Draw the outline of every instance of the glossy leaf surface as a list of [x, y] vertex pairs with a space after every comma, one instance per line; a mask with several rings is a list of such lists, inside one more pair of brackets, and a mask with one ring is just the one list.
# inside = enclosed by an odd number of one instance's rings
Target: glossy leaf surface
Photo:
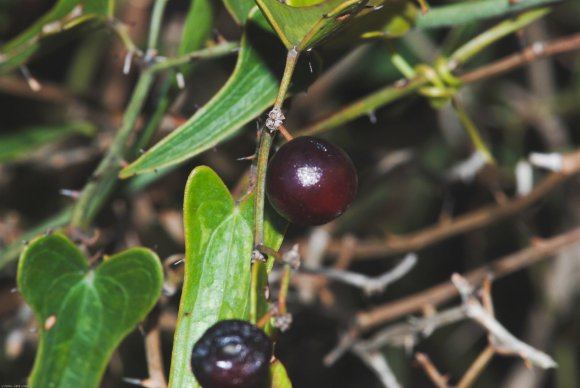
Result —
[[255, 6], [255, 0], [222, 0], [227, 10], [237, 23], [241, 25], [245, 24], [251, 9]]
[[90, 268], [88, 261], [76, 246], [63, 235], [57, 234], [38, 238], [29, 244], [23, 252], [19, 264], [17, 280], [19, 290], [32, 309], [38, 322], [40, 342], [33, 370], [29, 382], [32, 387], [97, 387], [114, 350], [125, 336], [132, 331], [153, 307], [160, 295], [163, 279], [163, 273], [159, 259], [152, 251], [141, 248], [130, 249], [109, 258], [94, 269]]
[[[244, 200], [237, 206], [221, 179], [209, 167], [201, 166], [193, 170], [186, 185], [184, 203], [184, 224], [186, 244], [185, 276], [175, 337], [169, 385], [183, 387], [198, 387], [190, 368], [190, 357], [193, 346], [199, 337], [218, 320], [237, 318], [247, 320], [249, 313], [251, 270], [251, 253], [253, 249], [253, 200]], [[273, 225], [266, 225], [267, 237], [281, 242], [283, 232], [276, 232]]]
[[272, 379], [272, 388], [291, 388], [292, 384], [288, 376], [285, 368], [283, 364], [277, 359], [274, 363], [272, 363], [270, 368]]
[[189, 10], [187, 14], [182, 34], [182, 38], [179, 47], [178, 52], [181, 56], [204, 47], [206, 41], [211, 33], [213, 25], [213, 21], [215, 12], [213, 3], [213, 0], [191, 0]]
[[[236, 67], [226, 84], [222, 88], [208, 103], [197, 111], [191, 118], [122, 171], [120, 175], [123, 178], [176, 164], [197, 155], [239, 132], [243, 126], [253, 119], [274, 103], [278, 86], [278, 78], [272, 70], [272, 64], [267, 61], [273, 59], [266, 57], [258, 50], [259, 44], [250, 38], [248, 33], [243, 37]], [[256, 35], [262, 35], [256, 39], [268, 39], [269, 34], [265, 34], [260, 28]]]
[[[308, 6], [294, 6], [283, 3], [278, 0], [256, 0], [260, 8], [288, 50], [294, 48], [300, 52], [311, 48], [343, 27], [357, 15], [364, 7], [368, 1], [364, 0], [328, 0], [320, 2]], [[298, 2], [295, 4], [313, 4], [313, 1], [307, 2]]]

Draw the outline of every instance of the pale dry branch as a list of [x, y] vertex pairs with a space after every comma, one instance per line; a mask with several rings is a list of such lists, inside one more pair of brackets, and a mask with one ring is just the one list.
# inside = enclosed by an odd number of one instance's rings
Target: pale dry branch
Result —
[[519, 356], [537, 366], [544, 369], [553, 368], [557, 365], [553, 359], [545, 353], [536, 349], [513, 336], [510, 332], [489, 313], [485, 309], [479, 301], [473, 295], [473, 289], [467, 279], [458, 274], [453, 274], [452, 279], [454, 286], [458, 289], [463, 301], [463, 306], [468, 317], [477, 322], [489, 332], [490, 336], [490, 343], [496, 352]]
[[354, 354], [358, 356], [379, 378], [385, 388], [400, 388], [401, 386], [394, 375], [385, 358], [384, 355], [377, 351], [370, 351], [358, 349], [356, 346], [352, 349]]
[[[480, 285], [486, 277], [490, 275], [497, 279], [506, 275], [527, 267], [554, 254], [564, 248], [580, 242], [580, 227], [552, 238], [544, 240], [532, 246], [515, 253], [496, 260], [486, 265], [471, 271], [464, 275], [472, 285]], [[424, 306], [431, 305], [435, 306], [459, 295], [457, 290], [451, 282], [445, 282], [418, 293], [380, 306], [368, 311], [358, 313], [355, 319], [356, 325], [361, 331], [365, 331], [389, 321], [421, 310]]]
[[386, 327], [371, 337], [370, 339], [357, 341], [357, 344], [360, 348], [370, 350], [376, 350], [386, 345], [401, 347], [407, 347], [410, 345], [414, 346], [416, 344], [418, 337], [426, 337], [430, 335], [437, 329], [443, 326], [457, 322], [467, 318], [466, 314], [461, 307], [454, 307], [423, 318], [412, 318], [405, 322]]
[[417, 256], [414, 254], [408, 254], [395, 268], [376, 277], [369, 277], [358, 273], [332, 268], [304, 268], [300, 270], [307, 273], [317, 274], [330, 279], [354, 286], [363, 290], [365, 294], [369, 295], [383, 292], [387, 286], [398, 280], [404, 276], [414, 267], [417, 262]]

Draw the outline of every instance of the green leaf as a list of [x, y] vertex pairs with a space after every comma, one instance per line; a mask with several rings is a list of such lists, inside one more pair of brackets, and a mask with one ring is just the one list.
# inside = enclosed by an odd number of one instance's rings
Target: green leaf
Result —
[[513, 2], [505, 0], [472, 0], [459, 2], [433, 7], [424, 15], [418, 15], [416, 23], [416, 27], [421, 29], [447, 27], [457, 25], [461, 25], [479, 20], [495, 17], [506, 16], [531, 8], [553, 4], [562, 2], [562, 0], [535, 0], [517, 1]]
[[[198, 387], [190, 369], [190, 357], [193, 346], [200, 336], [212, 325], [220, 320], [236, 318], [247, 319], [250, 313], [251, 253], [253, 249], [253, 196], [248, 196], [237, 206], [223, 182], [209, 167], [202, 166], [194, 169], [187, 182], [184, 201], [184, 224], [186, 244], [185, 275], [177, 325], [175, 335], [169, 386], [182, 387]], [[278, 219], [268, 218], [265, 228], [267, 243], [281, 245], [283, 230]]]
[[[271, 69], [271, 64], [267, 61], [277, 57], [269, 58], [261, 55], [254, 40], [249, 38], [249, 32], [242, 37], [240, 52], [236, 66], [228, 81], [212, 99], [186, 122], [132, 163], [120, 172], [120, 177], [124, 178], [172, 165], [193, 157], [239, 132], [243, 126], [261, 113], [273, 103], [278, 89], [278, 79]], [[261, 28], [259, 34], [261, 39], [268, 38]], [[272, 41], [269, 47], [272, 51]]]
[[277, 0], [256, 0], [258, 5], [288, 50], [295, 48], [298, 52], [310, 49], [322, 40], [328, 37], [346, 25], [358, 13], [364, 8], [368, 0], [328, 0], [320, 2], [304, 1], [295, 2], [295, 4], [316, 4], [307, 6], [293, 6]]
[[91, 135], [95, 133], [96, 129], [92, 124], [85, 122], [72, 122], [56, 126], [40, 127], [34, 127], [22, 129], [15, 133], [0, 135], [0, 163], [20, 159], [27, 156], [30, 152], [35, 150], [42, 146], [62, 139], [75, 134]]
[[4, 73], [10, 71], [26, 62], [40, 47], [40, 42], [44, 37], [58, 33], [81, 21], [86, 21], [99, 16], [112, 16], [114, 8], [114, 0], [93, 0], [89, 1], [73, 0], [60, 0], [54, 5], [52, 9], [45, 14], [33, 24], [17, 36], [0, 48], [0, 73]]
[[187, 14], [182, 34], [182, 38], [179, 46], [178, 53], [183, 55], [205, 46], [205, 42], [211, 34], [215, 12], [213, 0], [191, 0], [190, 8]]
[[88, 261], [74, 244], [63, 235], [56, 234], [37, 238], [23, 251], [19, 265], [17, 278], [19, 290], [32, 309], [38, 322], [40, 342], [33, 370], [29, 382], [32, 387], [97, 387], [114, 350], [125, 336], [142, 320], [155, 304], [160, 295], [163, 279], [162, 267], [156, 255], [149, 250], [142, 248], [129, 249], [106, 260], [95, 269], [90, 269]]
[[224, 5], [230, 14], [239, 25], [244, 25], [248, 18], [250, 11], [255, 5], [254, 0], [223, 0]]
[[229, 192], [221, 180], [210, 168], [203, 166], [193, 170], [186, 185], [184, 203], [184, 223], [186, 244], [185, 275], [177, 326], [175, 334], [170, 381], [170, 386], [183, 387], [197, 386], [190, 369], [189, 362], [193, 345], [206, 329], [219, 320], [235, 318], [246, 319], [249, 299], [251, 254], [253, 247], [252, 225], [248, 220], [251, 216], [247, 207], [237, 209]]
[[272, 378], [272, 383], [271, 388], [292, 388], [292, 384], [288, 376], [285, 368], [283, 364], [277, 359], [270, 367], [271, 374]]

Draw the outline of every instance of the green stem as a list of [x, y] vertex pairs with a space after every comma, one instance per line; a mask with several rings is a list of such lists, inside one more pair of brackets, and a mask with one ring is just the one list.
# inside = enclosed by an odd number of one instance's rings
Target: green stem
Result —
[[408, 79], [412, 79], [416, 75], [414, 70], [412, 66], [410, 66], [408, 62], [397, 52], [392, 43], [387, 42], [387, 50], [389, 54], [389, 57], [392, 63], [403, 76]]
[[150, 66], [151, 71], [156, 72], [183, 65], [199, 59], [208, 59], [221, 57], [236, 52], [240, 46], [239, 42], [226, 42], [215, 46], [199, 50], [174, 58], [169, 58], [162, 62], [157, 63]]
[[[264, 238], [264, 212], [266, 172], [267, 168], [269, 154], [274, 135], [266, 128], [261, 131], [260, 140], [257, 153], [257, 171], [255, 191], [254, 224], [254, 246], [257, 248], [263, 244]], [[283, 76], [275, 102], [272, 110], [281, 110], [300, 53], [294, 49], [288, 51], [286, 63]]]
[[101, 162], [92, 176], [91, 180], [83, 189], [79, 198], [74, 207], [71, 223], [71, 226], [83, 229], [87, 228], [93, 220], [97, 213], [112, 191], [117, 180], [117, 175], [121, 168], [121, 164], [125, 157], [126, 150], [126, 145], [141, 110], [144, 104], [150, 88], [154, 79], [152, 71], [144, 71], [140, 76], [124, 115], [122, 125], [115, 136], [107, 154]]
[[324, 119], [314, 123], [300, 131], [296, 136], [301, 136], [318, 134], [343, 124], [354, 119], [368, 114], [376, 109], [405, 96], [412, 94], [422, 87], [428, 85], [428, 80], [423, 76], [417, 76], [400, 86], [396, 85], [387, 87], [358, 100], [341, 109]]
[[250, 304], [250, 308], [249, 321], [255, 325], [258, 319], [259, 292], [260, 292], [258, 284], [261, 282], [259, 282], [260, 268], [261, 262], [255, 262], [252, 266], [251, 273]]
[[127, 51], [132, 52], [141, 53], [141, 52], [134, 42], [130, 36], [128, 27], [120, 21], [116, 19], [113, 19], [108, 23], [119, 38], [125, 47]]
[[459, 119], [465, 128], [475, 148], [484, 155], [488, 163], [495, 164], [495, 161], [491, 153], [485, 143], [481, 137], [480, 133], [476, 126], [460, 103], [454, 97], [452, 100], [452, 105]]
[[487, 30], [474, 38], [456, 50], [449, 58], [450, 67], [455, 68], [464, 63], [490, 45], [504, 37], [522, 28], [550, 12], [549, 8], [543, 8], [524, 13], [513, 19], [508, 19]]
[[261, 132], [257, 158], [257, 173], [255, 191], [255, 199], [254, 216], [255, 220], [254, 225], [254, 246], [257, 247], [263, 245], [264, 239], [264, 224], [263, 226], [264, 216], [265, 190], [266, 172], [269, 154], [273, 139], [273, 135], [267, 130], [262, 130]]
[[294, 70], [300, 54], [297, 50], [293, 48], [288, 51], [283, 77], [281, 81], [280, 88], [273, 107], [275, 109], [281, 109], [287, 93]]
[[158, 43], [162, 21], [167, 0], [155, 0], [151, 17], [148, 42], [148, 49], [157, 49]]
[[428, 13], [424, 15], [418, 14], [414, 27], [421, 29], [444, 27], [463, 25], [487, 18], [506, 16], [531, 8], [562, 2], [562, 0], [528, 0], [516, 2], [512, 2], [505, 0], [473, 0], [457, 2], [442, 6], [432, 7]]

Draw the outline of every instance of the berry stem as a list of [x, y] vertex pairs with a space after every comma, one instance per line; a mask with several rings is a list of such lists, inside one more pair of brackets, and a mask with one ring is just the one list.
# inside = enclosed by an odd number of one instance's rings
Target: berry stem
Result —
[[261, 130], [257, 156], [257, 173], [255, 191], [255, 199], [254, 216], [255, 220], [254, 225], [254, 245], [256, 248], [261, 245], [263, 245], [264, 238], [263, 217], [264, 213], [265, 191], [266, 172], [269, 154], [273, 139], [273, 135], [266, 130]]
[[283, 125], [279, 125], [278, 128], [277, 128], [282, 135], [284, 137], [286, 141], [290, 141], [294, 139], [294, 138], [290, 133], [287, 128]]
[[[254, 223], [254, 246], [257, 247], [263, 244], [264, 236], [263, 226], [265, 193], [265, 185], [267, 165], [274, 134], [271, 134], [266, 128], [262, 128], [260, 135], [260, 139], [257, 154], [257, 167], [255, 192]], [[280, 111], [283, 103], [299, 56], [299, 52], [293, 48], [288, 53], [285, 67], [278, 94], [273, 107], [272, 111]], [[278, 124], [278, 128], [282, 126]]]
[[281, 280], [279, 293], [278, 300], [278, 314], [283, 315], [287, 314], [287, 307], [286, 303], [291, 276], [291, 268], [289, 265], [285, 265], [283, 274]]

